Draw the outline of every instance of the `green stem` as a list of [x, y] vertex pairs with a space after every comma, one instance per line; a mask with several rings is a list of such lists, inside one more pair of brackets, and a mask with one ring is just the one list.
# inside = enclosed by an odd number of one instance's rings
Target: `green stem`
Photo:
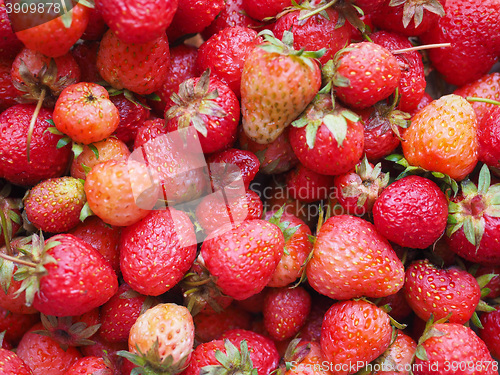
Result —
[[438, 48], [444, 48], [451, 47], [451, 43], [439, 43], [441, 44], [436, 44], [422, 45], [408, 48], [391, 51], [392, 54], [399, 54], [403, 53], [416, 51], [423, 50]]
[[28, 130], [27, 137], [27, 156], [28, 164], [30, 161], [30, 147], [32, 136], [32, 135], [37, 118], [45, 98], [46, 94], [46, 89], [44, 88], [41, 92], [37, 105], [31, 119]]
[[6, 254], [0, 253], [0, 258], [2, 258], [8, 261], [10, 261], [17, 264], [24, 265], [29, 267], [36, 268], [37, 264], [36, 264], [32, 262], [22, 260], [12, 256]]
[[333, 0], [323, 6], [316, 9], [298, 18], [297, 20], [300, 21], [319, 13], [324, 10], [325, 10], [337, 2], [337, 0]]
[[486, 98], [472, 97], [466, 97], [466, 100], [470, 102], [478, 102], [490, 104], [496, 105], [500, 105], [500, 102], [498, 101]]
[[7, 219], [3, 210], [1, 209], [0, 208], [0, 212], [1, 226], [2, 228], [5, 241], [6, 250], [8, 255], [13, 255], [13, 253], [10, 245], [10, 241], [9, 234], [7, 228]]

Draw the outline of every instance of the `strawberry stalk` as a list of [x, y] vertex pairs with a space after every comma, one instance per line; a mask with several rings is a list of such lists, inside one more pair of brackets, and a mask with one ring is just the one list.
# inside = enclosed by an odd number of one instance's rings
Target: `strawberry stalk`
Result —
[[451, 47], [451, 43], [439, 43], [437, 44], [422, 45], [408, 48], [407, 48], [391, 51], [392, 54], [398, 54], [416, 51], [432, 49], [439, 48], [444, 48]]
[[301, 16], [296, 20], [301, 21], [312, 16], [316, 14], [318, 14], [325, 10], [337, 2], [337, 0], [333, 0], [328, 3], [306, 14]]
[[466, 97], [466, 100], [470, 102], [477, 102], [491, 104], [496, 105], [500, 105], [500, 101], [497, 101], [492, 99], [476, 97], [472, 97], [468, 96], [470, 97]]
[[30, 161], [30, 147], [32, 136], [32, 135], [37, 118], [45, 98], [46, 94], [46, 90], [44, 87], [41, 91], [39, 99], [37, 103], [37, 105], [31, 119], [27, 135], [27, 159], [29, 163]]
[[13, 255], [13, 253], [10, 244], [10, 234], [8, 228], [8, 224], [7, 219], [3, 210], [0, 209], [0, 214], [1, 226], [3, 233], [5, 241], [6, 250], [8, 255]]
[[38, 266], [35, 263], [23, 260], [13, 256], [1, 253], [0, 254], [0, 258], [4, 258], [3, 259], [17, 264], [24, 265], [30, 267], [35, 268]]

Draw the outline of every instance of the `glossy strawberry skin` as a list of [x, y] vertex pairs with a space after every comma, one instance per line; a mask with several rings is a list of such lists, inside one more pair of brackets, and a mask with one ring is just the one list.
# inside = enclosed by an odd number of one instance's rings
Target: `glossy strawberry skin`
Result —
[[243, 0], [243, 8], [246, 13], [251, 17], [257, 20], [261, 21], [268, 17], [273, 17], [283, 10], [287, 7], [292, 5], [292, 1], [288, 0]]
[[69, 146], [57, 149], [57, 143], [62, 137], [46, 131], [51, 125], [46, 120], [52, 119], [52, 112], [47, 109], [41, 109], [35, 123], [30, 150], [30, 161], [27, 160], [27, 134], [30, 121], [35, 109], [35, 105], [21, 104], [9, 108], [0, 115], [0, 132], [2, 136], [0, 143], [0, 176], [16, 185], [31, 186], [47, 178], [58, 177], [64, 173], [70, 160], [71, 151]]
[[[317, 235], [313, 250], [313, 256], [306, 268], [309, 283], [317, 291], [333, 299], [349, 299], [363, 296], [370, 297], [383, 297], [397, 292], [403, 286], [404, 276], [403, 265], [385, 238], [379, 234], [371, 223], [356, 217], [344, 215], [330, 217], [322, 226]], [[368, 247], [362, 244], [370, 244]]]
[[87, 356], [87, 357], [82, 358], [76, 362], [66, 371], [64, 375], [75, 375], [90, 374], [97, 373], [101, 375], [113, 375], [114, 373], [112, 369], [106, 364], [103, 358]]
[[0, 306], [0, 332], [5, 332], [4, 339], [12, 344], [17, 345], [22, 337], [34, 324], [38, 323], [40, 319], [38, 314], [24, 314], [14, 313]]
[[500, 108], [496, 106], [490, 110], [483, 118], [478, 129], [479, 153], [479, 159], [490, 167], [500, 168]]
[[250, 330], [251, 328], [253, 316], [250, 313], [234, 305], [230, 305], [222, 311], [218, 313], [207, 314], [203, 312], [195, 315], [193, 319], [196, 327], [196, 331], [195, 335], [197, 340], [201, 342], [208, 342], [217, 339], [228, 330], [239, 329]]
[[495, 311], [490, 312], [482, 314], [480, 318], [482, 324], [484, 328], [478, 330], [478, 334], [480, 338], [484, 341], [490, 352], [495, 358], [500, 358], [500, 311], [497, 306]]
[[226, 225], [220, 228], [209, 236], [202, 245], [201, 252], [207, 268], [214, 278], [218, 287], [223, 293], [232, 297], [237, 300], [242, 300], [260, 292], [268, 283], [283, 253], [284, 243], [283, 235], [278, 227], [262, 220], [250, 220], [234, 225]]
[[48, 274], [42, 277], [40, 283], [40, 289], [36, 295], [33, 304], [35, 308], [46, 315], [63, 316], [71, 316], [80, 315], [97, 307], [107, 302], [118, 289], [118, 283], [116, 275], [106, 260], [90, 245], [70, 234], [59, 234], [45, 241], [60, 243], [46, 252], [57, 260], [57, 264], [50, 263], [45, 266]]
[[398, 329], [396, 338], [382, 356], [380, 363], [388, 370], [379, 372], [380, 375], [408, 375], [411, 373], [405, 369], [410, 368], [418, 344], [409, 336]]
[[136, 103], [134, 103], [126, 98], [123, 94], [110, 97], [110, 99], [118, 110], [119, 111], [120, 121], [118, 127], [114, 133], [116, 137], [125, 143], [128, 144], [134, 141], [138, 130], [149, 117], [151, 112], [141, 104], [143, 104], [142, 99], [137, 98]]
[[288, 196], [305, 203], [309, 203], [328, 198], [331, 194], [334, 180], [333, 176], [329, 176], [317, 173], [304, 166], [299, 164], [295, 169], [287, 173], [286, 182], [287, 187], [286, 187]]
[[8, 12], [4, 0], [0, 0], [0, 53], [7, 58], [13, 58], [17, 53], [24, 45], [19, 41], [12, 28], [10, 21]]
[[11, 74], [11, 70], [13, 59], [5, 58], [1, 58], [0, 61], [0, 111], [2, 112], [9, 107], [13, 105], [17, 104], [16, 99], [21, 93], [16, 89], [13, 83]]
[[[231, 148], [211, 155], [206, 159], [210, 169], [210, 164], [221, 165], [227, 164], [229, 168], [233, 168], [230, 166], [236, 166], [241, 171], [241, 179], [247, 191], [250, 185], [250, 184], [257, 174], [258, 173], [260, 164], [258, 159], [253, 152]], [[231, 184], [235, 179], [225, 175], [225, 171], [212, 167], [210, 175], [214, 191], [219, 190]]]
[[33, 375], [32, 371], [20, 357], [15, 353], [10, 350], [4, 348], [0, 348], [0, 370], [2, 374], [9, 375]]
[[426, 321], [433, 315], [436, 320], [446, 317], [449, 313], [453, 313], [449, 319], [450, 323], [458, 323], [463, 324], [470, 319], [480, 299], [480, 288], [474, 277], [467, 272], [457, 269], [440, 270], [426, 260], [414, 262], [406, 271], [406, 279], [404, 287], [405, 296], [408, 303], [419, 317]]

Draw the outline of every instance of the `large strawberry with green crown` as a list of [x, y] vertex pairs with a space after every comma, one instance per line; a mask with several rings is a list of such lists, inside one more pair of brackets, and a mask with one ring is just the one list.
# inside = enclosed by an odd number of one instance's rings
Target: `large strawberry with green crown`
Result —
[[241, 85], [241, 98], [243, 121], [243, 129], [249, 138], [261, 144], [267, 144], [273, 142], [296, 117], [303, 111], [319, 90], [321, 83], [321, 72], [318, 65], [313, 59], [321, 56], [324, 51], [313, 52], [297, 51], [292, 48], [293, 42], [293, 34], [289, 32], [284, 33], [282, 43], [269, 32], [261, 33], [266, 42], [256, 47], [247, 56], [243, 69]]

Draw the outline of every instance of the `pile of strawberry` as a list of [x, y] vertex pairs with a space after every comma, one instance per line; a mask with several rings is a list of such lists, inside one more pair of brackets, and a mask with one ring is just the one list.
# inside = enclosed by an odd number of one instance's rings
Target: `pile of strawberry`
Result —
[[495, 70], [500, 51], [500, 0], [117, 0], [73, 1], [71, 11], [27, 30], [17, 23], [38, 14], [15, 14], [18, 1], [0, 0], [0, 371], [3, 375], [145, 374], [198, 375], [497, 374], [500, 355], [500, 93], [500, 73]]

